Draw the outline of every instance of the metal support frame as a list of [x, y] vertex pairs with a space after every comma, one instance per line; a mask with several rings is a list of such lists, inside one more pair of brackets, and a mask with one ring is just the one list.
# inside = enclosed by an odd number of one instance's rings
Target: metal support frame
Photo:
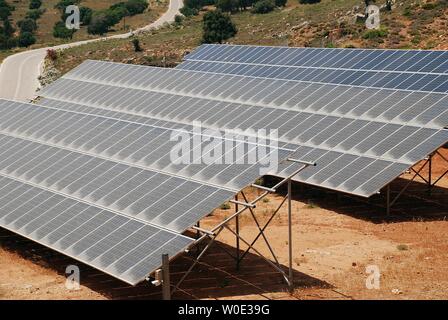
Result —
[[[245, 202], [238, 201], [238, 195], [231, 202], [235, 204], [235, 213], [225, 219], [211, 230], [205, 230], [198, 227], [193, 227], [194, 230], [202, 234], [193, 244], [194, 246], [207, 239], [209, 240], [201, 252], [198, 254], [193, 263], [171, 291], [171, 294], [178, 290], [184, 281], [215, 241], [221, 232], [226, 229], [236, 237], [237, 254], [235, 258], [237, 262], [237, 270], [241, 262], [250, 250], [254, 251], [258, 255], [281, 274], [288, 285], [290, 292], [294, 290], [293, 275], [293, 261], [292, 238], [292, 178], [305, 169], [310, 166], [316, 166], [315, 163], [293, 159], [287, 159], [287, 161], [301, 164], [300, 168], [272, 188], [268, 188], [254, 184], [251, 186], [265, 191], [250, 202], [242, 190], [241, 194]], [[288, 253], [289, 257], [288, 274], [283, 270], [264, 232], [285, 203], [288, 202], [288, 245], [289, 249]], [[254, 211], [256, 204], [268, 195], [276, 192], [279, 188], [287, 183], [287, 195], [264, 226], [261, 226], [256, 216]], [[249, 211], [258, 228], [259, 233], [254, 240], [250, 242], [243, 238], [240, 233], [239, 216], [248, 210]], [[258, 250], [254, 247], [260, 237], [263, 237], [272, 255], [275, 262], [267, 258]], [[248, 247], [244, 253], [240, 256], [240, 243], [242, 242]], [[235, 219], [235, 231], [228, 224]], [[238, 207], [242, 205], [242, 210]]]
[[168, 254], [164, 254], [162, 257], [162, 269], [163, 279], [162, 286], [163, 300], [171, 300], [171, 290], [170, 285], [171, 287], [170, 278], [169, 262], [169, 258]]
[[[238, 237], [237, 235], [236, 240], [236, 269], [239, 270], [240, 268], [240, 241], [239, 237], [240, 231], [239, 218], [239, 214], [237, 217], [236, 215], [235, 226]], [[235, 203], [235, 212], [238, 212], [239, 210], [239, 204], [237, 203]], [[238, 195], [237, 196], [236, 194], [235, 199], [238, 203]]]
[[[445, 157], [437, 150], [437, 151], [431, 154], [426, 158], [424, 163], [418, 170], [411, 168], [409, 172], [413, 173], [413, 176], [407, 183], [399, 192], [395, 198], [391, 199], [391, 188], [389, 183], [386, 188], [386, 212], [388, 216], [391, 212], [391, 208], [403, 194], [408, 188], [414, 180], [418, 177], [424, 181], [427, 185], [428, 193], [431, 194], [433, 188], [442, 178], [448, 174], [448, 169], [443, 174], [433, 181], [432, 164], [433, 166], [433, 158], [436, 154], [441, 157], [444, 161], [448, 163], [448, 159]], [[421, 173], [426, 166], [428, 166], [428, 178], [425, 178], [422, 173]]]

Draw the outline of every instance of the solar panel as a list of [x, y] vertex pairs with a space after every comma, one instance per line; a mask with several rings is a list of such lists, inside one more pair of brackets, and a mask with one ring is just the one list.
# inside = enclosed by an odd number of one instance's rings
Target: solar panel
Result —
[[265, 78], [299, 81], [310, 81], [318, 83], [349, 85], [365, 87], [444, 93], [448, 92], [448, 51], [425, 51], [337, 49], [265, 47], [214, 45], [204, 45], [186, 57], [186, 61], [177, 67], [177, 69]]
[[[71, 111], [4, 100], [0, 100], [0, 179], [3, 183], [0, 189], [1, 204], [0, 215], [0, 226], [22, 235], [112, 275], [133, 285], [140, 282], [161, 265], [161, 254], [168, 254], [173, 258], [195, 241], [181, 234], [226, 201], [232, 199], [239, 190], [254, 182], [260, 175], [260, 170], [264, 165], [260, 159], [253, 163], [208, 164], [200, 162], [191, 164], [173, 164], [170, 158], [170, 152], [178, 141], [170, 139], [173, 135], [187, 132], [189, 139], [203, 138], [203, 134], [190, 131], [192, 127], [172, 128], [164, 127], [147, 118], [141, 123], [130, 118], [118, 119], [102, 115], [72, 110]], [[244, 151], [243, 158], [253, 149], [258, 154], [259, 144], [238, 139], [232, 146]], [[293, 150], [268, 146], [262, 149], [267, 152], [266, 157], [275, 153], [282, 159], [286, 158]], [[225, 138], [208, 136], [221, 148], [229, 142]], [[200, 140], [199, 145], [203, 149], [210, 140]]]
[[194, 240], [179, 234], [174, 233], [126, 216], [100, 208], [67, 196], [61, 193], [51, 191], [36, 184], [9, 177], [2, 171], [0, 175], [0, 226], [96, 268], [134, 286], [143, 280], [154, 270], [161, 267], [161, 254], [169, 254], [173, 257], [184, 250], [192, 244]]
[[368, 49], [315, 48], [272, 47], [254, 46], [204, 44], [185, 58], [189, 61], [230, 62], [249, 64], [261, 64], [277, 66], [287, 66], [342, 69], [357, 70], [394, 71], [398, 72], [448, 74], [448, 51], [412, 50]]
[[[318, 162], [320, 166], [306, 170], [294, 180], [367, 197], [379, 191], [383, 186], [448, 141], [448, 132], [442, 129], [447, 123], [446, 94], [413, 92], [273, 80], [155, 68], [89, 61], [74, 70], [43, 91], [44, 103], [70, 108], [89, 108], [92, 113], [111, 112], [117, 117], [142, 117], [141, 122], [148, 118], [173, 123], [169, 126], [189, 126], [195, 121], [201, 121], [204, 126], [217, 129], [248, 128], [278, 129], [280, 143], [301, 146], [298, 158]], [[284, 168], [273, 174], [282, 175], [289, 173]], [[348, 184], [345, 179], [353, 177], [357, 172], [361, 173]]]

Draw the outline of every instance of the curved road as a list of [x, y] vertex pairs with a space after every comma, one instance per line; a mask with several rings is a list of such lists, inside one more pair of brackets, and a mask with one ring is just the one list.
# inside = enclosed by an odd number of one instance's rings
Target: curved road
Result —
[[135, 31], [124, 34], [101, 38], [66, 44], [58, 46], [37, 49], [20, 53], [7, 57], [0, 66], [0, 98], [28, 102], [36, 97], [36, 90], [40, 87], [38, 79], [41, 72], [41, 67], [44, 61], [48, 49], [64, 49], [88, 43], [110, 39], [127, 38], [138, 32], [147, 31], [151, 29], [161, 27], [164, 23], [174, 21], [175, 16], [183, 5], [183, 0], [170, 0], [170, 4], [168, 10], [157, 20], [149, 25]]

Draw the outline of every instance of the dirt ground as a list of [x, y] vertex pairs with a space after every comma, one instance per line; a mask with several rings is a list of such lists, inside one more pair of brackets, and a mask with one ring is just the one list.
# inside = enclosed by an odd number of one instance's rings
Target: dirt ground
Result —
[[[382, 207], [385, 198], [381, 195], [367, 202], [321, 190], [295, 185], [293, 207], [293, 243], [295, 292], [290, 295], [281, 276], [262, 259], [252, 252], [246, 255], [238, 271], [233, 258], [227, 253], [236, 254], [235, 238], [229, 231], [223, 231], [208, 253], [182, 285], [173, 298], [200, 299], [448, 299], [448, 200], [448, 178], [444, 177], [429, 195], [427, 188], [420, 178], [410, 184], [407, 193], [394, 205], [391, 216], [386, 216]], [[160, 299], [160, 289], [146, 283], [132, 288], [108, 276], [9, 232], [0, 229], [0, 299]], [[286, 269], [288, 262], [287, 211], [284, 205], [265, 233], [282, 267]], [[280, 192], [259, 203], [254, 212], [261, 226], [268, 220], [285, 196]], [[180, 278], [189, 267], [198, 251], [194, 249], [174, 260], [170, 266], [173, 283]], [[65, 267], [71, 264], [77, 264], [81, 270], [81, 290], [71, 292], [65, 288]], [[249, 212], [240, 218], [241, 236], [251, 242], [259, 232]], [[378, 266], [380, 273], [379, 289], [366, 289], [366, 266]], [[235, 211], [231, 210], [218, 210], [200, 225], [204, 228], [211, 228]], [[433, 181], [447, 170], [448, 164], [436, 155], [433, 161]], [[407, 174], [392, 184], [392, 196], [396, 195], [413, 175]], [[255, 247], [267, 257], [272, 258], [268, 248], [261, 237]], [[260, 191], [249, 189], [244, 192], [249, 199], [253, 199]], [[421, 176], [427, 177], [427, 169], [422, 169]], [[448, 150], [441, 150], [442, 154], [448, 158]], [[240, 256], [247, 246], [241, 244]]]

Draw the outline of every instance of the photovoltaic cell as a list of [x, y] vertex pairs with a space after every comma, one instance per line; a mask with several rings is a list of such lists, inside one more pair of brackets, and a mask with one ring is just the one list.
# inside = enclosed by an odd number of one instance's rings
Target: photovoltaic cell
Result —
[[[0, 175], [1, 186], [0, 191], [0, 225], [4, 228], [21, 235], [110, 274], [132, 285], [136, 285], [147, 277], [153, 271], [161, 266], [161, 252], [168, 254], [173, 257], [189, 247], [194, 241], [193, 239], [153, 226], [126, 216], [117, 214], [62, 195], [51, 192], [37, 186], [7, 177], [2, 171]], [[136, 246], [148, 242], [157, 247], [152, 250], [144, 251], [143, 255], [119, 269], [122, 260], [135, 250]], [[145, 268], [139, 267], [145, 264]]]
[[[95, 113], [85, 107], [64, 109], [0, 100], [0, 195], [0, 226], [47, 246], [134, 285], [144, 280], [161, 265], [161, 254], [169, 254], [172, 259], [193, 243], [193, 239], [180, 234], [209, 214], [221, 204], [230, 199], [242, 188], [254, 182], [260, 175], [260, 169], [264, 166], [260, 161], [240, 166], [222, 166], [200, 162], [196, 164], [173, 163], [169, 153], [178, 141], [170, 138], [182, 133], [189, 139], [199, 137], [200, 147], [204, 148], [208, 140], [203, 140], [205, 133], [193, 131], [193, 127], [147, 118], [139, 122], [143, 118], [119, 113], [101, 112]], [[251, 149], [258, 155], [259, 144], [245, 140], [241, 134], [233, 143], [232, 148], [242, 148], [243, 152], [239, 157], [246, 157]], [[275, 154], [285, 159], [293, 150], [275, 147], [263, 147], [265, 157]], [[206, 135], [222, 149], [229, 142], [216, 132], [217, 136]]]
[[[222, 75], [88, 61], [45, 89], [42, 94], [46, 98], [42, 101], [58, 108], [88, 108], [91, 113], [111, 112], [117, 117], [140, 117], [139, 123], [154, 119], [187, 127], [195, 121], [201, 121], [204, 126], [215, 129], [277, 129], [280, 143], [310, 147], [320, 154], [309, 153], [315, 157], [309, 160], [319, 162], [318, 168], [310, 169], [295, 179], [299, 181], [364, 196], [369, 196], [379, 191], [384, 185], [377, 185], [374, 192], [367, 194], [359, 187], [363, 182], [359, 179], [348, 185], [339, 180], [334, 180], [329, 184], [322, 180], [320, 171], [338, 173], [327, 168], [340, 167], [339, 161], [331, 161], [336, 156], [341, 157], [344, 153], [371, 163], [379, 158], [389, 164], [385, 168], [373, 167], [372, 171], [377, 170], [377, 174], [394, 179], [388, 172], [395, 174], [397, 165], [405, 170], [429, 154], [433, 145], [443, 145], [447, 139], [447, 133], [439, 123], [435, 123], [433, 117], [422, 117], [438, 104], [445, 105], [446, 94], [414, 92], [295, 82], [267, 79], [263, 80], [238, 76]], [[120, 102], [120, 89], [125, 87], [127, 91], [124, 104]], [[162, 109], [158, 99], [152, 100], [159, 95], [165, 96]], [[99, 80], [103, 73], [109, 74], [107, 83]], [[110, 96], [104, 97], [101, 92], [110, 92]], [[80, 93], [88, 93], [88, 100]], [[447, 113], [446, 108], [440, 116]], [[423, 132], [422, 127], [429, 130]], [[301, 159], [307, 155], [301, 154]]]
[[[294, 48], [268, 47], [260, 54], [258, 47], [246, 46], [216, 45], [204, 45], [185, 57], [185, 61], [176, 69], [267, 78], [300, 81], [310, 81], [318, 83], [351, 85], [355, 86], [444, 93], [448, 93], [448, 51], [426, 51], [416, 50], [410, 51], [394, 50], [350, 49]], [[242, 51], [246, 52], [243, 56], [236, 54]]]

